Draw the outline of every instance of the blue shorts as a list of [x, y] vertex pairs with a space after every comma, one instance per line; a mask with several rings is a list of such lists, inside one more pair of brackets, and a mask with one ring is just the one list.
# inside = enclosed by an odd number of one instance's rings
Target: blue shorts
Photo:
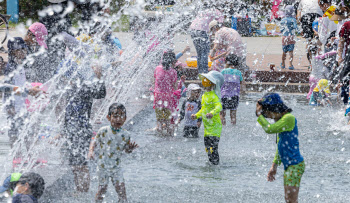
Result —
[[283, 51], [284, 53], [291, 52], [294, 50], [295, 44], [289, 44], [291, 45], [286, 45], [282, 46]]

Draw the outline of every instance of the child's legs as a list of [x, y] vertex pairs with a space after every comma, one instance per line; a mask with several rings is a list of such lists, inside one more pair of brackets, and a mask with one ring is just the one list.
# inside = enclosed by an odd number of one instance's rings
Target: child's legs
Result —
[[183, 133], [184, 131], [184, 137], [189, 137], [191, 133], [190, 130], [190, 126], [185, 126], [184, 129]]
[[231, 122], [234, 126], [236, 123], [236, 113], [239, 103], [239, 96], [234, 96], [233, 95], [231, 104], [230, 108], [230, 112]]
[[288, 203], [298, 203], [298, 199], [299, 187], [291, 186], [284, 186], [285, 194], [285, 201]]
[[285, 198], [286, 202], [291, 203], [297, 203], [298, 201], [298, 196], [301, 179], [302, 176], [305, 170], [305, 165], [304, 161], [295, 165], [292, 165], [287, 168], [284, 173], [284, 180]]
[[198, 138], [199, 136], [198, 134], [199, 128], [195, 126], [185, 126], [184, 129], [184, 137], [193, 137]]
[[126, 193], [125, 183], [123, 175], [123, 172], [121, 168], [117, 168], [119, 169], [113, 169], [112, 173], [111, 171], [112, 182], [114, 186], [119, 198], [119, 202], [127, 202], [127, 198]]
[[283, 50], [282, 57], [282, 66], [285, 66], [286, 54]]
[[289, 52], [290, 57], [289, 62], [291, 68], [293, 65], [293, 53], [294, 47], [293, 50]]
[[100, 167], [99, 167], [97, 172], [98, 178], [98, 183], [99, 185], [97, 194], [96, 192], [95, 201], [98, 202], [102, 202], [103, 198], [104, 198], [104, 194], [106, 194], [109, 181], [109, 176], [108, 172], [104, 169]]
[[219, 163], [219, 158], [218, 147], [220, 139], [219, 137], [211, 136], [206, 136], [208, 137], [204, 137], [204, 139], [205, 149], [208, 155], [209, 161], [214, 165], [218, 165]]
[[98, 190], [95, 196], [95, 201], [98, 202], [102, 202], [105, 194], [106, 194], [108, 186], [108, 184], [106, 185], [100, 185], [98, 186]]
[[236, 124], [236, 112], [238, 111], [234, 110], [230, 110], [231, 123], [234, 125]]
[[90, 182], [90, 178], [89, 167], [86, 165], [76, 165], [72, 167], [74, 168], [73, 169], [74, 179], [77, 191], [82, 192], [88, 192], [89, 190]]
[[224, 110], [223, 109], [220, 113], [220, 117], [221, 119], [222, 125], [226, 125], [226, 118], [225, 120], [226, 115], [226, 111]]
[[117, 181], [114, 186], [119, 198], [119, 202], [127, 202], [127, 198], [126, 193], [125, 183], [123, 182], [119, 182]]

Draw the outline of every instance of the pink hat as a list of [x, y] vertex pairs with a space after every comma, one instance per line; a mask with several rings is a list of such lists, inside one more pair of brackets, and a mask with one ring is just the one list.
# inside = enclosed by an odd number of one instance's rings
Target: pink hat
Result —
[[185, 68], [187, 65], [179, 61], [177, 61], [175, 65], [175, 67], [180, 66], [183, 68]]
[[48, 32], [46, 28], [42, 23], [36, 22], [29, 27], [29, 30], [35, 35], [36, 39], [36, 40], [40, 46], [42, 46], [47, 49], [47, 45], [45, 41], [45, 38], [48, 34]]

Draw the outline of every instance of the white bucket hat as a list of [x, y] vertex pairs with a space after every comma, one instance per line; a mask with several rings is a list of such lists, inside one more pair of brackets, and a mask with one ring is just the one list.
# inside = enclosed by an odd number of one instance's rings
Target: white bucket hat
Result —
[[187, 99], [189, 99], [191, 95], [191, 92], [197, 90], [201, 90], [201, 87], [197, 84], [195, 84], [191, 83], [187, 88], [187, 94], [186, 92]]
[[224, 82], [224, 77], [220, 72], [216, 71], [211, 71], [208, 73], [198, 75], [200, 76], [198, 77], [202, 80], [203, 77], [207, 78], [209, 80], [213, 83], [215, 84], [215, 92], [217, 96], [221, 99], [221, 88]]

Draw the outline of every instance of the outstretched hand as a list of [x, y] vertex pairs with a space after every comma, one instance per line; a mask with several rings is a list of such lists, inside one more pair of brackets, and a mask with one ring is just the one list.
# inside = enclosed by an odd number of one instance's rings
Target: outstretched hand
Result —
[[275, 177], [277, 170], [273, 167], [272, 166], [268, 173], [267, 178], [267, 179], [269, 182], [273, 182], [275, 179]]
[[197, 120], [197, 116], [194, 114], [192, 114], [191, 117], [192, 120]]
[[131, 143], [133, 142], [129, 142], [128, 147], [125, 151], [128, 153], [130, 153], [135, 149], [139, 147], [135, 142]]
[[260, 105], [257, 101], [256, 106], [256, 116], [259, 117], [262, 113], [262, 105]]

